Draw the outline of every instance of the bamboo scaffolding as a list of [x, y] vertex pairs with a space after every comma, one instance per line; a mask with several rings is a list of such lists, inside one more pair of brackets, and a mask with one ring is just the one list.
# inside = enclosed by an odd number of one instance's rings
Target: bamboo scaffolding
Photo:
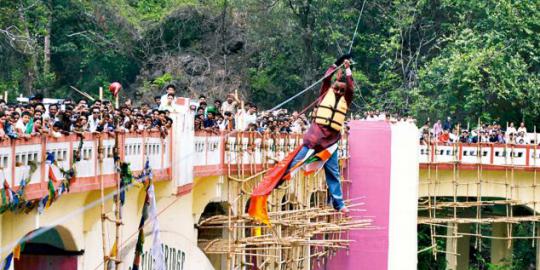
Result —
[[[462, 146], [460, 142], [452, 144], [452, 161], [437, 161], [439, 145], [428, 137], [425, 149], [428, 156], [426, 164], [426, 180], [419, 184], [421, 188], [425, 188], [426, 196], [418, 200], [418, 224], [429, 226], [431, 245], [418, 251], [419, 253], [431, 251], [432, 255], [437, 259], [437, 253], [459, 255], [457, 248], [457, 240], [444, 247], [437, 244], [437, 239], [456, 239], [466, 236], [474, 237], [474, 246], [481, 252], [483, 239], [507, 240], [507, 248], [511, 248], [513, 240], [530, 240], [532, 247], [536, 246], [536, 241], [540, 240], [537, 230], [540, 219], [536, 212], [538, 203], [537, 188], [537, 179], [538, 137], [534, 126], [534, 144], [527, 148], [527, 165], [516, 165], [516, 158], [523, 158], [516, 153], [517, 146], [512, 142], [505, 141], [503, 155], [505, 164], [493, 165], [493, 160], [489, 161], [485, 144], [485, 136], [478, 134], [478, 140], [475, 144], [476, 148], [476, 162], [466, 164], [469, 169], [471, 165], [475, 166], [475, 180], [468, 174], [469, 178], [463, 179], [460, 171], [463, 167], [461, 156]], [[532, 228], [529, 235], [513, 236], [515, 224], [530, 223]], [[490, 225], [496, 223], [505, 224], [504, 235], [493, 235], [481, 225]], [[490, 174], [484, 172], [486, 163], [496, 167], [504, 173], [502, 179], [492, 179]], [[457, 229], [459, 224], [470, 224], [473, 228], [472, 232], [461, 232]], [[449, 176], [440, 177], [441, 164], [451, 172]], [[530, 213], [514, 213], [516, 207], [524, 207], [530, 209]], [[492, 196], [494, 188], [501, 191], [500, 199]], [[443, 187], [450, 188], [451, 193], [447, 195], [442, 195], [441, 191]], [[504, 208], [504, 212], [489, 211], [493, 207]], [[446, 235], [441, 235], [437, 228], [448, 230]], [[523, 181], [524, 174], [531, 178], [527, 181]], [[478, 127], [482, 128], [482, 123], [478, 120]], [[456, 127], [458, 135], [460, 127]]]
[[[306, 176], [297, 174], [290, 180], [277, 187], [268, 199], [268, 214], [272, 226], [265, 226], [257, 223], [245, 213], [252, 189], [262, 180], [265, 173], [275, 164], [302, 143], [301, 136], [285, 137], [275, 134], [264, 134], [260, 136], [256, 133], [238, 134], [225, 138], [227, 180], [226, 199], [231, 207], [221, 215], [214, 215], [198, 222], [196, 227], [200, 230], [222, 231], [222, 237], [199, 240], [199, 246], [208, 254], [221, 255], [222, 269], [242, 269], [247, 266], [260, 269], [305, 269], [311, 259], [316, 258], [317, 262], [329, 256], [335, 255], [338, 250], [346, 250], [351, 242], [348, 237], [350, 230], [374, 230], [371, 218], [358, 215], [364, 211], [362, 198], [349, 198], [348, 187], [350, 181], [343, 180], [348, 176], [345, 169], [349, 159], [343, 152], [346, 146], [341, 146], [339, 150], [341, 155], [339, 161], [346, 204], [353, 214], [345, 215], [337, 212], [326, 204], [327, 190], [324, 172]], [[254, 165], [260, 162], [260, 166]]]

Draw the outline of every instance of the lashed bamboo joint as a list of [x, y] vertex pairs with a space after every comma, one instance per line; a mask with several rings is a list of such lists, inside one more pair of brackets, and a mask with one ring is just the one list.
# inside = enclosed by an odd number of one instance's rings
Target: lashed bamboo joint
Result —
[[[373, 229], [370, 218], [359, 216], [363, 211], [363, 198], [349, 198], [348, 186], [352, 183], [348, 178], [348, 162], [346, 142], [340, 146], [340, 166], [344, 195], [351, 214], [345, 215], [334, 210], [328, 204], [326, 183], [324, 171], [305, 177], [301, 172], [274, 190], [270, 196], [267, 204], [271, 227], [256, 222], [246, 213], [252, 190], [262, 179], [265, 173], [288, 153], [301, 143], [301, 137], [291, 138], [267, 137], [266, 133], [260, 138], [238, 134], [227, 139], [225, 155], [227, 166], [227, 209], [221, 213], [202, 217], [197, 225], [199, 232], [199, 246], [214, 262], [219, 261], [227, 269], [240, 269], [245, 266], [257, 267], [257, 269], [308, 269], [310, 265], [320, 263], [340, 250], [347, 250], [351, 241], [348, 236], [351, 230], [366, 230]], [[256, 169], [253, 165], [257, 155], [262, 158], [262, 166]], [[259, 153], [250, 149], [259, 149]]]
[[[428, 157], [424, 165], [420, 183], [421, 197], [418, 203], [418, 224], [429, 226], [431, 245], [418, 251], [422, 252], [431, 251], [435, 256], [439, 253], [459, 255], [457, 241], [451, 240], [466, 237], [474, 237], [474, 247], [481, 251], [483, 239], [502, 240], [506, 242], [505, 246], [509, 251], [513, 240], [527, 239], [531, 240], [540, 239], [537, 235], [537, 223], [540, 219], [537, 215], [538, 208], [537, 187], [537, 168], [538, 156], [536, 143], [527, 148], [524, 154], [527, 160], [527, 165], [515, 163], [517, 146], [513, 144], [496, 145], [481, 143], [479, 139], [477, 144], [466, 144], [468, 153], [474, 153], [476, 160], [473, 164], [470, 158], [465, 167], [462, 162], [465, 144], [455, 143], [450, 146], [442, 146], [434, 142], [429, 141], [423, 147], [424, 154]], [[530, 223], [530, 230], [528, 235], [515, 235], [514, 225], [524, 223]], [[504, 149], [497, 153], [499, 158], [504, 158], [502, 165], [493, 166], [493, 157], [489, 158], [488, 152], [494, 155], [494, 148]], [[438, 156], [447, 151], [452, 155], [451, 160], [440, 161]], [[445, 248], [437, 239], [446, 239], [447, 243]], [[489, 230], [483, 229], [482, 225], [489, 225]], [[530, 241], [533, 248], [537, 241]], [[458, 126], [456, 134], [461, 134]], [[535, 126], [533, 134], [537, 135]], [[447, 233], [441, 233], [444, 228]], [[539, 142], [537, 137], [534, 142]]]

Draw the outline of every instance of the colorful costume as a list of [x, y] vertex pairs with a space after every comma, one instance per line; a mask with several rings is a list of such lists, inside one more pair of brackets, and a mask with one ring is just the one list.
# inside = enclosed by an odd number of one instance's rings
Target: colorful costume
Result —
[[298, 170], [303, 169], [305, 176], [314, 173], [324, 167], [329, 192], [333, 206], [336, 210], [340, 210], [346, 206], [343, 201], [337, 152], [338, 145], [347, 110], [352, 102], [353, 96], [354, 83], [351, 70], [346, 69], [346, 85], [344, 92], [334, 93], [331, 87], [333, 74], [345, 58], [343, 57], [326, 71], [319, 97], [319, 102], [317, 110], [314, 114], [314, 121], [303, 138], [303, 145], [298, 147], [268, 172], [261, 183], [255, 188], [250, 199], [249, 214], [257, 220], [269, 225], [269, 220], [267, 212], [267, 198], [275, 187], [279, 186], [282, 182], [290, 179]]

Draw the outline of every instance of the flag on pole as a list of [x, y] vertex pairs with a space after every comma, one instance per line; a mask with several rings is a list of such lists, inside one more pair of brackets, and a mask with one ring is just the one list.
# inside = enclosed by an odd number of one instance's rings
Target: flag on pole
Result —
[[38, 204], [38, 208], [37, 210], [39, 214], [42, 214], [46, 206], [48, 201], [49, 195], [47, 195], [41, 199]]
[[268, 225], [270, 224], [267, 211], [267, 201], [268, 197], [273, 190], [284, 180], [283, 177], [286, 173], [289, 166], [295, 157], [302, 147], [303, 146], [299, 146], [286, 157], [270, 170], [265, 175], [262, 182], [257, 185], [253, 191], [252, 195], [250, 199], [250, 203], [248, 211], [249, 215], [261, 222]]
[[18, 197], [17, 193], [10, 189], [9, 192], [12, 200], [10, 205], [11, 210], [16, 210], [19, 204], [19, 195]]
[[54, 173], [53, 167], [52, 165], [56, 162], [54, 153], [50, 152], [47, 152], [46, 161], [46, 163], [48, 167], [48, 177], [55, 182], [59, 181]]
[[143, 206], [141, 219], [139, 224], [139, 228], [137, 241], [135, 250], [135, 254], [132, 267], [132, 270], [139, 270], [140, 263], [141, 259], [141, 256], [143, 252], [143, 247], [145, 238], [144, 235], [144, 225], [148, 217], [149, 200], [148, 189], [150, 185], [149, 184], [146, 188], [146, 194], [144, 204]]
[[6, 194], [5, 189], [5, 188], [1, 190], [0, 191], [2, 199], [2, 207], [6, 206], [8, 203]]
[[10, 268], [13, 257], [13, 253], [10, 253], [5, 259], [0, 262], [0, 269], [3, 270], [9, 270]]
[[267, 172], [263, 179], [263, 181], [256, 186], [251, 196], [248, 212], [250, 216], [265, 224], [270, 225], [267, 209], [267, 199], [271, 192], [284, 181], [290, 180], [298, 171], [303, 170], [305, 175], [312, 174], [323, 168], [324, 164], [327, 162], [337, 149], [338, 147], [337, 143], [317, 153], [310, 149], [302, 160], [289, 169], [289, 167], [300, 150], [303, 146], [299, 146], [275, 166]]
[[149, 216], [150, 220], [153, 224], [152, 233], [153, 243], [152, 248], [151, 255], [153, 259], [153, 264], [154, 270], [166, 270], [165, 260], [162, 248], [162, 243], [160, 238], [159, 229], [159, 223], [157, 217], [157, 211], [154, 187], [150, 181], [150, 185], [147, 192], [147, 196], [149, 197]]
[[20, 258], [20, 256], [22, 248], [21, 243], [18, 243], [14, 249], [13, 252], [13, 256], [15, 260], [19, 260]]
[[26, 178], [28, 179], [21, 179], [19, 187], [19, 190], [17, 192], [17, 196], [21, 198], [23, 197], [25, 188], [27, 184], [30, 180], [30, 178]]
[[52, 179], [49, 179], [48, 184], [48, 191], [49, 189], [48, 199], [46, 203], [45, 208], [49, 208], [54, 200], [55, 200], [55, 193], [56, 193]]
[[124, 205], [125, 201], [125, 196], [127, 188], [133, 181], [133, 177], [132, 172], [130, 168], [130, 163], [125, 162], [121, 162], [120, 167], [120, 195], [119, 193], [121, 205]]

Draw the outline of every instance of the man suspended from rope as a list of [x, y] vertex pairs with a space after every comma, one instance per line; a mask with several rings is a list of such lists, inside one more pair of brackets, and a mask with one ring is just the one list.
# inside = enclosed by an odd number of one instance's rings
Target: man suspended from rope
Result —
[[[250, 199], [249, 214], [257, 220], [266, 224], [270, 224], [267, 212], [267, 199], [274, 188], [280, 185], [283, 181], [290, 180], [293, 175], [302, 169], [305, 175], [315, 173], [324, 167], [329, 194], [334, 209], [343, 213], [349, 212], [343, 200], [338, 161], [338, 142], [341, 137], [341, 131], [344, 126], [347, 111], [353, 99], [354, 83], [350, 66], [350, 55], [346, 54], [340, 57], [326, 72], [319, 95], [317, 108], [314, 112], [314, 121], [303, 138], [303, 144], [297, 148], [268, 172], [261, 183], [255, 188]], [[332, 77], [337, 70], [337, 80], [332, 84]], [[341, 66], [345, 67], [345, 79], [342, 75]]]

